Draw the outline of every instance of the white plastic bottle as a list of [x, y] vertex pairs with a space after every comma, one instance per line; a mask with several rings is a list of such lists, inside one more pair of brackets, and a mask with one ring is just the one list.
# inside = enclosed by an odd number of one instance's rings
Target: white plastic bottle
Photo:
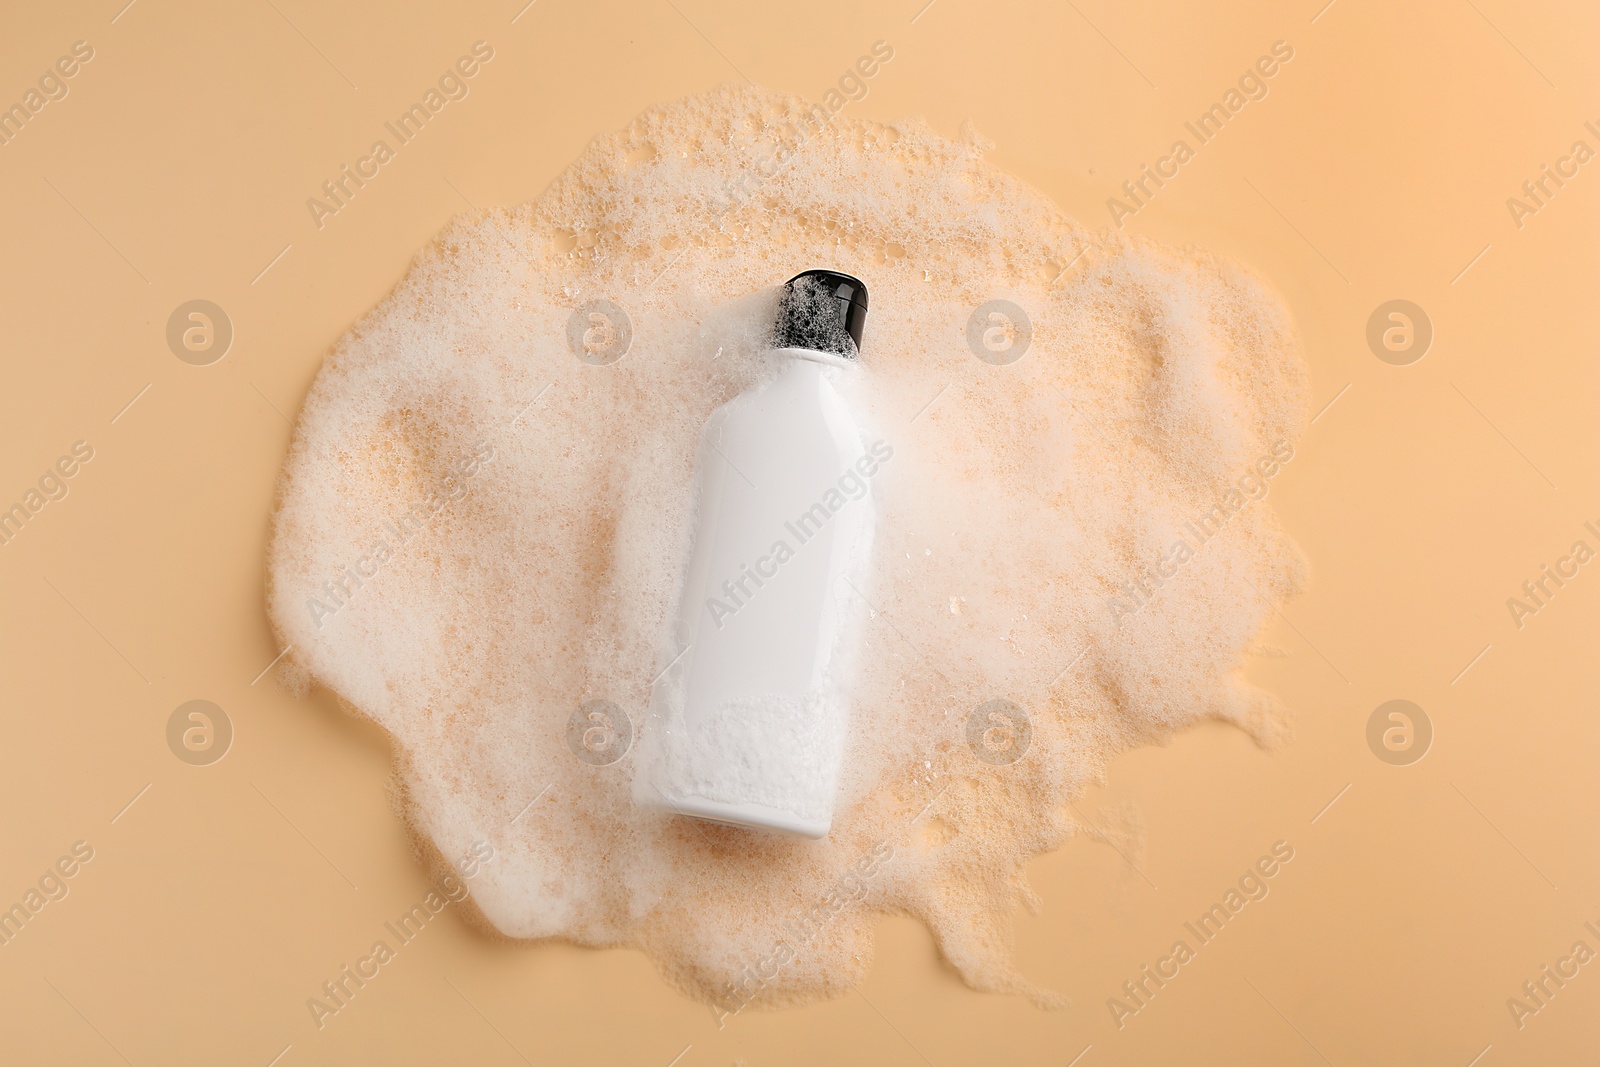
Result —
[[785, 361], [777, 377], [718, 408], [701, 433], [695, 537], [671, 647], [662, 652], [665, 672], [656, 685], [635, 771], [634, 800], [642, 806], [710, 820], [818, 839], [829, 832], [846, 733], [853, 652], [864, 607], [861, 591], [873, 535], [872, 479], [893, 450], [882, 440], [868, 447], [829, 374], [861, 374], [857, 359], [868, 300], [858, 279], [830, 271], [807, 271], [788, 282], [782, 295], [770, 358]]

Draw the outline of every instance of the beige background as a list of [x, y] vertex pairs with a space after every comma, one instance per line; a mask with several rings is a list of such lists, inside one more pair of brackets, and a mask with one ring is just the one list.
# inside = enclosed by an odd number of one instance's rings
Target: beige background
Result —
[[[1591, 963], [1519, 1031], [1505, 1002], [1600, 920], [1596, 695], [1600, 564], [1591, 564], [1519, 631], [1504, 602], [1600, 517], [1595, 307], [1600, 162], [1590, 164], [1519, 230], [1504, 202], [1600, 120], [1593, 6], [1482, 1], [1192, 4], [978, 4], [965, 0], [766, 8], [701, 0], [584, 5], [562, 0], [385, 5], [334, 13], [302, 0], [210, 4], [114, 0], [7, 11], [0, 41], [0, 99], [17, 99], [76, 39], [97, 55], [0, 155], [4, 388], [0, 393], [0, 504], [10, 506], [80, 438], [96, 455], [0, 554], [2, 728], [0, 906], [10, 906], [78, 839], [96, 855], [0, 954], [0, 1062], [111, 1064], [593, 1063], [794, 1064], [1551, 1064], [1592, 1062], [1600, 1045], [1600, 963]], [[645, 106], [739, 76], [817, 97], [878, 38], [897, 51], [852, 113], [887, 120], [918, 113], [952, 134], [966, 118], [997, 144], [992, 157], [1095, 226], [1109, 224], [1104, 201], [1279, 38], [1297, 55], [1128, 227], [1237, 256], [1274, 281], [1294, 308], [1322, 409], [1272, 498], [1314, 564], [1312, 585], [1266, 636], [1283, 653], [1248, 667], [1298, 713], [1298, 739], [1272, 756], [1221, 726], [1127, 756], [1080, 806], [1088, 817], [1141, 819], [1149, 833], [1138, 855], [1082, 838], [1031, 867], [1043, 911], [1017, 918], [1017, 952], [1029, 976], [1073, 998], [1059, 1013], [965, 989], [910, 920], [884, 922], [873, 972], [858, 992], [805, 1010], [740, 1016], [719, 1032], [707, 1010], [667, 990], [641, 954], [492, 943], [447, 914], [318, 1032], [304, 1002], [426, 889], [387, 797], [384, 736], [341, 716], [325, 694], [297, 700], [260, 673], [277, 654], [262, 609], [262, 559], [272, 492], [294, 415], [331, 341], [396, 282], [413, 254], [456, 210], [530, 199], [597, 133], [621, 126]], [[477, 38], [498, 53], [471, 89], [319, 233], [303, 202]], [[1271, 888], [1119, 1032], [1104, 1004], [1279, 838], [1297, 850]], [[172, 309], [200, 296], [224, 306], [237, 333], [227, 358], [203, 369], [174, 359], [163, 336]], [[1420, 703], [1437, 729], [1427, 758], [1407, 768], [1380, 763], [1364, 740], [1371, 710], [1397, 696]], [[1426, 308], [1437, 333], [1427, 357], [1405, 368], [1379, 362], [1363, 340], [1371, 310], [1401, 296]], [[237, 736], [221, 763], [189, 767], [166, 748], [167, 716], [192, 697], [225, 707]]]

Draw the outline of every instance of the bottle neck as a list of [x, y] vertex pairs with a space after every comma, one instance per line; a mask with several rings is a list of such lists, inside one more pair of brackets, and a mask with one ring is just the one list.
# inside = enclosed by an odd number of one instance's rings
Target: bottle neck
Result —
[[858, 360], [841, 356], [837, 354], [808, 348], [788, 347], [768, 349], [770, 354], [831, 366], [853, 368], [859, 365]]

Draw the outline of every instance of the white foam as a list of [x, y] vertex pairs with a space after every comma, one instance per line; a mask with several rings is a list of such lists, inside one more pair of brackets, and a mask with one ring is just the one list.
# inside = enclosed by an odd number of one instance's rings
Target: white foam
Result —
[[[1063, 807], [1118, 752], [1209, 717], [1240, 723], [1265, 741], [1281, 730], [1276, 704], [1234, 673], [1272, 605], [1297, 587], [1302, 562], [1265, 501], [1235, 508], [1138, 610], [1119, 614], [1111, 600], [1279, 442], [1292, 444], [1304, 420], [1305, 378], [1282, 307], [1250, 274], [1216, 259], [1088, 233], [1039, 194], [984, 162], [975, 136], [952, 142], [916, 120], [885, 126], [836, 117], [724, 216], [728, 192], [806, 113], [798, 98], [732, 87], [653, 109], [620, 133], [600, 138], [532, 204], [456, 218], [392, 293], [341, 340], [307, 398], [285, 468], [269, 563], [271, 619], [291, 653], [287, 676], [324, 684], [395, 736], [408, 819], [432, 855], [457, 856], [487, 838], [498, 856], [471, 885], [481, 916], [507, 936], [643, 947], [681, 989], [728, 1007], [781, 1004], [840, 992], [870, 965], [872, 923], [888, 911], [919, 915], [969, 983], [984, 989], [1031, 990], [1010, 964], [1010, 914], [1023, 895], [1022, 866], [1075, 830]], [[870, 438], [883, 436], [896, 451], [875, 481], [877, 536], [834, 829], [824, 842], [800, 841], [643, 812], [629, 799], [634, 754], [603, 767], [575, 758], [565, 739], [574, 708], [604, 698], [642, 722], [689, 544], [696, 435], [713, 408], [774, 372], [760, 354], [779, 282], [812, 266], [858, 275], [872, 293], [859, 373], [840, 381]], [[964, 338], [972, 309], [995, 297], [1015, 301], [1031, 317], [1031, 349], [1003, 368], [975, 359]], [[633, 326], [630, 351], [611, 367], [582, 363], [566, 345], [572, 310], [599, 297], [625, 308]], [[991, 763], [966, 744], [966, 717], [981, 703], [1003, 696], [1028, 710], [1032, 740], [1019, 762]], [[397, 519], [422, 500], [409, 531]]]

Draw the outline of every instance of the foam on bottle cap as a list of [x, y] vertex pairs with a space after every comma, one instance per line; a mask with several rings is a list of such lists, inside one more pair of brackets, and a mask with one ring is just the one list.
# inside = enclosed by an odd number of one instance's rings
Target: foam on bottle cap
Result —
[[[917, 915], [973, 987], [1040, 994], [1012, 965], [1010, 931], [1027, 861], [1076, 832], [1068, 803], [1120, 752], [1208, 718], [1238, 723], [1267, 744], [1284, 730], [1278, 705], [1237, 673], [1262, 624], [1301, 581], [1302, 561], [1265, 500], [1252, 500], [1304, 426], [1306, 380], [1281, 303], [1250, 273], [1210, 256], [1088, 231], [1034, 190], [986, 162], [977, 138], [946, 139], [918, 120], [885, 125], [840, 116], [818, 129], [805, 101], [749, 87], [729, 87], [648, 110], [623, 131], [599, 138], [534, 202], [456, 217], [390, 294], [337, 344], [307, 397], [285, 467], [269, 556], [269, 605], [292, 684], [320, 683], [394, 736], [404, 816], [434, 863], [490, 841], [496, 854], [468, 884], [480, 919], [503, 936], [642, 948], [678, 988], [730, 1011], [839, 995], [870, 966], [873, 924], [888, 913]], [[609, 700], [640, 728], [670, 646], [675, 595], [691, 547], [693, 462], [699, 429], [716, 406], [776, 372], [764, 350], [782, 281], [815, 266], [859, 276], [873, 298], [859, 368], [831, 369], [866, 433], [894, 449], [872, 482], [879, 509], [840, 791], [830, 837], [806, 842], [640, 810], [629, 797], [634, 752], [606, 765], [574, 755], [568, 721], [588, 701]], [[967, 340], [973, 309], [997, 298], [1023, 307], [1032, 327], [1025, 356], [1001, 367], [976, 357]], [[568, 343], [569, 318], [599, 300], [626, 313], [632, 339], [619, 362], [580, 361]], [[1009, 763], [1004, 716], [968, 725], [976, 708], [1001, 698], [1024, 710], [1028, 748]], [[589, 356], [625, 335], [603, 317], [578, 321]], [[1157, 587], [1141, 573], [1182, 538], [1194, 548]], [[791, 149], [777, 167], [762, 165], [780, 139]], [[977, 334], [999, 343], [1008, 329], [990, 320]], [[1144, 602], [1136, 607], [1123, 583], [1146, 583]]]

